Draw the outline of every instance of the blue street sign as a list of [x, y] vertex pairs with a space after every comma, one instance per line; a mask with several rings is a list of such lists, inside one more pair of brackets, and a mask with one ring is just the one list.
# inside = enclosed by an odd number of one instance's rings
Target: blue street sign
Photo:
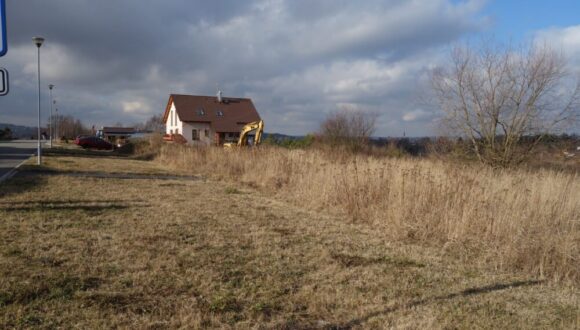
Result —
[[2, 68], [0, 68], [0, 96], [2, 96], [7, 95], [9, 90], [8, 79], [8, 72], [6, 69]]
[[5, 4], [5, 0], [0, 0], [0, 57], [5, 55], [7, 51], [7, 42], [6, 23], [6, 15]]

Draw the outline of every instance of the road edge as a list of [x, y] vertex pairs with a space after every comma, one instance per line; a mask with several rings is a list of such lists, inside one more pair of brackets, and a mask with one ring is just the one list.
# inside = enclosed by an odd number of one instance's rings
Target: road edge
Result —
[[33, 155], [32, 155], [28, 157], [28, 158], [24, 160], [15, 167], [0, 177], [0, 184], [7, 180], [8, 180], [13, 177], [16, 173], [19, 167], [29, 160]]

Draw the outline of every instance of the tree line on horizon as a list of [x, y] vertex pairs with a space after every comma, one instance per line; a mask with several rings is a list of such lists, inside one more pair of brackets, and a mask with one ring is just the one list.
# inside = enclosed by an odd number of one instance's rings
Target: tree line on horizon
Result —
[[[566, 60], [562, 54], [545, 45], [532, 45], [517, 47], [487, 40], [476, 46], [460, 45], [452, 49], [445, 64], [431, 71], [430, 79], [432, 103], [437, 104], [443, 115], [439, 119], [440, 137], [434, 140], [387, 139], [387, 146], [413, 154], [420, 154], [429, 148], [440, 151], [453, 149], [455, 153], [461, 153], [482, 163], [496, 167], [507, 167], [525, 162], [539, 145], [547, 139], [562, 141], [578, 140], [564, 133], [578, 127], [580, 115], [580, 79], [569, 72]], [[335, 148], [346, 148], [354, 152], [364, 151], [383, 142], [373, 140], [378, 114], [365, 112], [349, 108], [342, 108], [327, 115], [321, 123], [318, 131], [303, 138], [288, 138], [266, 137], [265, 143], [294, 148], [308, 147], [316, 142]], [[71, 139], [78, 135], [95, 133], [95, 127], [89, 128], [79, 119], [71, 115], [54, 115], [53, 133], [55, 137]], [[137, 130], [164, 133], [165, 125], [161, 115], [153, 115], [145, 121], [134, 125]], [[1, 133], [0, 138], [35, 138], [37, 133], [25, 133], [12, 129]], [[47, 127], [42, 127], [43, 135], [48, 133]]]
[[[559, 141], [567, 142], [572, 148], [580, 142], [577, 136], [564, 134], [571, 129], [578, 128], [580, 113], [580, 78], [569, 71], [565, 57], [560, 53], [545, 45], [532, 45], [516, 47], [488, 40], [475, 47], [467, 44], [457, 46], [450, 52], [447, 64], [432, 70], [430, 80], [433, 99], [443, 113], [439, 123], [442, 134], [436, 141], [423, 141], [434, 150], [458, 153], [493, 167], [508, 167], [527, 162], [539, 146]], [[376, 114], [343, 109], [328, 115], [319, 128], [320, 140], [331, 146], [342, 146], [355, 151], [364, 149], [372, 144], [371, 137], [376, 125]], [[418, 145], [405, 139], [397, 139], [398, 146], [405, 148]]]

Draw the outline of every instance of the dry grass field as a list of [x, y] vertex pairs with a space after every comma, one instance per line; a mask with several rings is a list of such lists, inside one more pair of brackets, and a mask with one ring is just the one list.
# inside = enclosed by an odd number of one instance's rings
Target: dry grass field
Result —
[[579, 182], [576, 176], [547, 172], [502, 172], [421, 161], [362, 158], [273, 149], [236, 151], [164, 148], [157, 160], [147, 161], [118, 157], [97, 157], [89, 153], [48, 155], [42, 168], [30, 166], [0, 187], [0, 328], [255, 328], [259, 329], [442, 328], [579, 328], [578, 247]]
[[161, 150], [159, 161], [190, 173], [201, 173], [217, 179], [241, 182], [296, 205], [349, 218], [353, 223], [365, 223], [395, 240], [439, 247], [464, 260], [473, 260], [503, 271], [516, 272], [551, 280], [580, 283], [580, 178], [569, 171], [533, 170], [497, 170], [475, 164], [458, 164], [424, 159], [373, 157], [332, 150], [289, 150], [278, 148], [267, 148], [248, 150], [195, 149], [177, 146], [167, 146]]

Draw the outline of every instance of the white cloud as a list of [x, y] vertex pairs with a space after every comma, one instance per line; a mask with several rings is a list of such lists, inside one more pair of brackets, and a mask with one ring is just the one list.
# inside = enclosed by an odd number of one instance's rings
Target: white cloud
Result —
[[561, 28], [551, 28], [537, 32], [536, 35], [536, 42], [545, 43], [557, 50], [561, 49], [567, 59], [572, 69], [578, 74], [580, 74], [580, 25]]
[[122, 108], [124, 112], [129, 113], [148, 113], [148, 111], [146, 111], [146, 106], [144, 106], [141, 102], [135, 101], [131, 101], [127, 102], [122, 102]]
[[432, 117], [432, 113], [425, 111], [421, 109], [417, 109], [404, 113], [404, 114], [402, 118], [405, 122], [409, 122], [420, 121], [426, 119], [428, 119]]
[[[242, 1], [226, 0], [218, 2], [175, 0], [159, 2], [123, 1], [112, 14], [106, 2], [80, 2], [73, 0], [58, 0], [49, 4], [41, 0], [29, 0], [26, 5], [14, 2], [11, 31], [22, 35], [13, 35], [13, 45], [5, 59], [16, 74], [11, 75], [21, 88], [7, 98], [0, 99], [0, 108], [14, 108], [21, 113], [21, 123], [33, 124], [30, 120], [35, 98], [36, 51], [29, 38], [35, 29], [45, 32], [47, 40], [42, 49], [43, 85], [54, 83], [57, 87], [55, 93], [63, 109], [89, 123], [99, 125], [145, 120], [151, 114], [162, 113], [169, 93], [214, 94], [216, 83], [225, 90], [226, 95], [252, 97], [270, 132], [302, 134], [315, 130], [325, 114], [344, 104], [381, 114], [377, 135], [397, 135], [401, 125], [409, 125], [407, 133], [423, 135], [427, 130], [416, 111], [417, 99], [425, 85], [425, 72], [440, 60], [440, 49], [468, 33], [480, 30], [487, 23], [480, 13], [485, 1], [479, 0], [458, 2], [454, 0], [369, 0], [356, 2], [347, 0], [264, 0]], [[51, 15], [29, 14], [29, 7], [38, 8], [39, 14], [50, 9]]]

